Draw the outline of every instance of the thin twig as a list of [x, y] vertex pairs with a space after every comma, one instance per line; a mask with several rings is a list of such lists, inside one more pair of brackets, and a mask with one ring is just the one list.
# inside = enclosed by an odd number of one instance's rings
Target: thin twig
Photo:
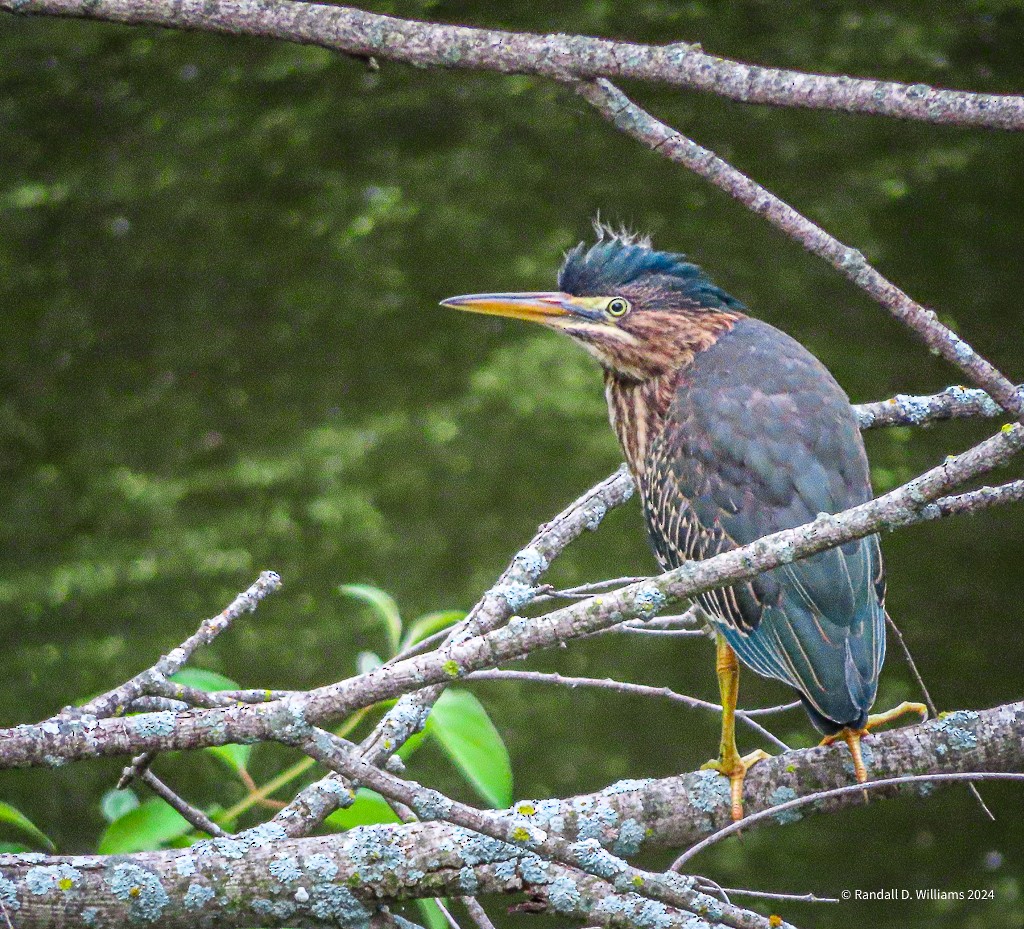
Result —
[[628, 634], [669, 637], [696, 638], [707, 638], [707, 633], [702, 629], [670, 629], [648, 628], [643, 625], [632, 625], [628, 623], [624, 623], [606, 630], [605, 634]]
[[[248, 589], [238, 594], [230, 604], [219, 614], [203, 621], [195, 633], [149, 668], [118, 687], [76, 708], [65, 708], [63, 714], [79, 717], [89, 715], [100, 717], [123, 714], [140, 699], [149, 695], [179, 699], [179, 693], [154, 693], [185, 665], [198, 648], [209, 644], [224, 631], [242, 614], [254, 611], [261, 600], [281, 587], [281, 578], [276, 572], [264, 571]], [[145, 752], [133, 758], [131, 764], [123, 770], [117, 785], [118, 789], [124, 789], [136, 778], [142, 777], [156, 758], [156, 752]]]
[[256, 704], [291, 698], [301, 693], [300, 691], [276, 690], [255, 688], [234, 690], [207, 691], [166, 680], [152, 682], [148, 687], [149, 691], [162, 697], [180, 701], [190, 706], [207, 708], [231, 706], [239, 703]]
[[727, 903], [731, 903], [729, 896], [725, 889], [713, 879], [703, 875], [694, 875], [694, 879], [700, 889], [717, 897]]
[[370, 920], [368, 929], [426, 929], [419, 924], [404, 917], [399, 917], [392, 913], [387, 905], [379, 905]]
[[461, 897], [458, 898], [466, 909], [470, 917], [479, 929], [496, 929], [496, 928], [483, 907], [475, 897]]
[[936, 501], [937, 505], [943, 516], [961, 515], [977, 512], [999, 505], [1024, 501], [1024, 480], [1016, 480], [997, 486], [987, 486]]
[[204, 832], [214, 837], [226, 838], [229, 834], [202, 811], [192, 806], [154, 774], [151, 770], [147, 769], [141, 776], [142, 782], [178, 812], [191, 825], [199, 831]]
[[448, 908], [444, 904], [440, 898], [433, 898], [435, 903], [449, 925], [450, 929], [461, 929], [460, 925]]
[[[61, 715], [107, 717], [120, 714], [137, 698], [148, 693], [148, 689], [154, 682], [163, 681], [182, 669], [198, 648], [209, 644], [224, 631], [242, 614], [253, 611], [264, 598], [281, 587], [281, 578], [276, 572], [264, 571], [248, 589], [238, 594], [222, 612], [202, 622], [195, 633], [170, 652], [163, 656], [152, 666], [118, 687], [92, 699], [82, 706], [66, 708]], [[174, 694], [158, 694], [173, 697]]]
[[432, 650], [444, 642], [451, 633], [451, 628], [444, 628], [409, 646], [386, 661], [385, 666], [392, 665], [402, 660], [416, 656]]
[[890, 615], [886, 613], [887, 624], [895, 635], [903, 653], [904, 657], [923, 696], [930, 713], [933, 718], [938, 715], [938, 710], [925, 683], [900, 629]]
[[619, 587], [648, 580], [650, 576], [625, 576], [592, 582], [565, 589], [555, 589], [551, 587], [541, 588], [542, 592], [532, 599], [532, 604], [538, 604], [557, 599], [584, 599], [611, 587]]
[[[704, 637], [710, 634], [711, 628], [709, 620], [704, 614], [703, 608], [696, 604], [690, 606], [683, 614], [658, 615], [645, 619], [630, 619], [581, 638], [619, 634], [644, 633], [656, 635], [665, 634], [676, 635], [681, 634], [685, 637]], [[626, 588], [618, 588], [615, 592]]]
[[125, 789], [135, 780], [143, 777], [157, 757], [158, 752], [147, 751], [133, 757], [130, 764], [123, 768], [119, 779], [116, 785], [116, 789], [121, 790]]
[[[929, 711], [933, 718], [939, 715], [937, 707], [926, 685], [903, 635], [901, 630], [890, 615], [886, 613], [887, 624], [895, 635], [906, 662], [923, 696]], [[991, 822], [996, 820], [994, 815], [984, 800], [975, 784], [968, 783], [967, 788]]]
[[[647, 698], [664, 699], [682, 704], [691, 709], [703, 709], [719, 712], [723, 711], [721, 705], [676, 692], [667, 687], [657, 687], [609, 679], [564, 676], [556, 673], [508, 670], [482, 670], [468, 675], [467, 681], [499, 681], [504, 680], [561, 686], [573, 689], [579, 687], [609, 690], [631, 696]], [[784, 751], [791, 750], [788, 745], [750, 717], [746, 710], [736, 709], [736, 716], [750, 727]], [[778, 707], [765, 708], [770, 712], [777, 712]]]
[[824, 903], [837, 903], [841, 902], [839, 898], [818, 896], [812, 893], [798, 894], [762, 891], [753, 890], [745, 888], [723, 888], [727, 893], [732, 895], [793, 902]]

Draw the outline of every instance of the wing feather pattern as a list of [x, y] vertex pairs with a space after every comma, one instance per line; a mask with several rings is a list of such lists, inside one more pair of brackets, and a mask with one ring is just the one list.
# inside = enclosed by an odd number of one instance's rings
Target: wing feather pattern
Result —
[[[803, 525], [821, 512], [835, 513], [871, 498], [867, 460], [860, 434], [846, 395], [825, 368], [797, 342], [765, 323], [745, 317], [685, 369], [663, 431], [652, 446], [640, 486], [654, 550], [663, 567], [673, 567], [688, 559], [707, 558], [779, 530]], [[875, 697], [885, 644], [884, 578], [878, 537], [872, 536], [775, 569], [747, 582], [703, 594], [700, 601], [743, 661], [760, 674], [783, 681], [799, 691], [815, 723], [828, 732], [845, 725], [861, 726]]]

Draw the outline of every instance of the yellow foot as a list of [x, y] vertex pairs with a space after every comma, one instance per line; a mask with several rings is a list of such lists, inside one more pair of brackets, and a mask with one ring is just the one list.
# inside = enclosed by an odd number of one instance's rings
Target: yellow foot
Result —
[[733, 820], [737, 821], [743, 818], [743, 783], [747, 770], [756, 763], [771, 757], [767, 752], [759, 749], [742, 757], [735, 753], [731, 759], [725, 758], [711, 760], [701, 766], [701, 770], [714, 770], [730, 779], [731, 815]]
[[871, 730], [879, 726], [884, 725], [908, 713], [919, 713], [923, 721], [928, 718], [928, 709], [923, 703], [904, 702], [883, 713], [871, 715], [862, 729], [845, 728], [822, 739], [820, 745], [830, 745], [840, 740], [846, 742], [853, 758], [856, 781], [863, 784], [868, 778], [861, 751], [861, 738], [869, 735]]
[[897, 706], [883, 713], [870, 715], [864, 729], [869, 730], [888, 723], [908, 713], [916, 713], [920, 715], [922, 722], [928, 718], [928, 708], [922, 703], [904, 701]]

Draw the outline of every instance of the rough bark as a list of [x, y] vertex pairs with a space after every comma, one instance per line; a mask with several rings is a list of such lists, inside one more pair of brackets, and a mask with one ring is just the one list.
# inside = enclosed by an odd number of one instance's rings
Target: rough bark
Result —
[[[20, 929], [91, 926], [112, 927], [159, 922], [160, 927], [320, 925], [333, 919], [348, 927], [366, 927], [376, 905], [421, 896], [507, 894], [526, 889], [544, 891], [556, 912], [615, 926], [615, 916], [647, 905], [621, 889], [584, 882], [520, 844], [508, 844], [441, 821], [402, 825], [363, 827], [338, 835], [293, 839], [271, 823], [228, 839], [210, 840], [192, 848], [113, 857], [20, 855], [0, 856], [0, 901]], [[507, 821], [579, 844], [594, 840], [617, 857], [633, 858], [645, 849], [687, 847], [730, 823], [727, 782], [714, 772], [698, 771], [669, 779], [621, 781], [597, 793], [570, 798], [521, 801], [503, 815]], [[1024, 771], [1024, 702], [982, 711], [959, 711], [921, 725], [875, 734], [864, 745], [872, 779], [917, 774]], [[851, 782], [852, 764], [845, 744], [790, 752], [754, 766], [744, 787], [748, 814]], [[864, 802], [859, 792], [771, 818], [771, 827], [790, 824], [812, 814], [833, 813]], [[887, 797], [901, 793], [919, 799], [933, 792], [926, 784], [884, 790]]]
[[739, 102], [877, 115], [933, 123], [1018, 131], [1024, 128], [1024, 97], [937, 89], [921, 83], [911, 84], [800, 72], [737, 62], [706, 53], [698, 43], [680, 42], [658, 46], [564, 34], [536, 35], [407, 20], [346, 7], [300, 2], [263, 4], [252, 0], [117, 0], [0, 0], [0, 10], [25, 15], [46, 15], [270, 38], [320, 46], [362, 58], [374, 57], [416, 66], [518, 73], [558, 79], [626, 78], [708, 92]]

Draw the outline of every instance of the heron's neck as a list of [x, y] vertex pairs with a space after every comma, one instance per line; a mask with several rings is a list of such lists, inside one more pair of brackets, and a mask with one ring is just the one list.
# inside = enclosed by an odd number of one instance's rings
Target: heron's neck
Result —
[[650, 447], [660, 434], [664, 426], [664, 421], [673, 400], [679, 371], [672, 371], [641, 381], [620, 378], [612, 372], [605, 371], [605, 389], [611, 423], [617, 435], [629, 468], [636, 481], [642, 484], [649, 459]]
[[699, 328], [693, 327], [677, 333], [679, 337], [669, 343], [672, 347], [670, 363], [655, 367], [642, 379], [630, 378], [610, 369], [605, 368], [605, 385], [610, 419], [634, 478], [642, 488], [651, 459], [652, 446], [664, 429], [665, 421], [677, 392], [685, 381], [685, 374], [696, 356], [711, 346], [726, 332], [730, 330], [741, 314], [721, 314]]

